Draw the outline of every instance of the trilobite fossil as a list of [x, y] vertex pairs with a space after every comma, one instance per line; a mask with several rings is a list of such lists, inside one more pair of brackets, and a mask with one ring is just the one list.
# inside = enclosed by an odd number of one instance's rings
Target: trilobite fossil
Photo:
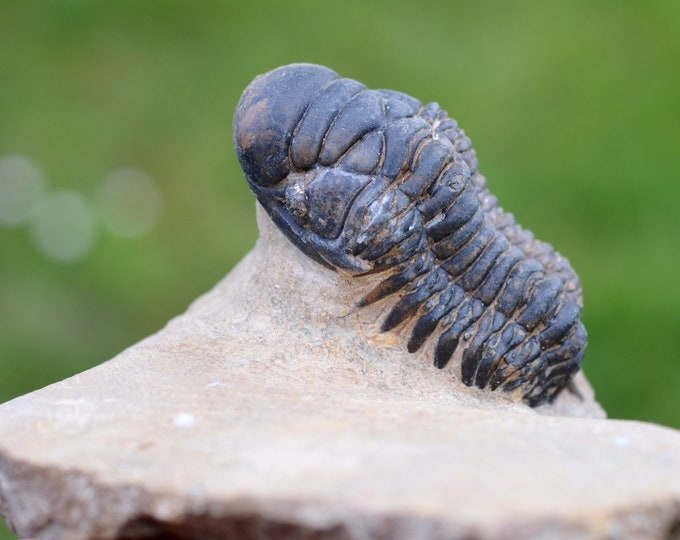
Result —
[[322, 66], [293, 63], [257, 77], [245, 90], [235, 112], [233, 134], [236, 153], [251, 189], [281, 231], [308, 256], [324, 266], [360, 277], [375, 273], [381, 278], [378, 285], [356, 303], [361, 307], [387, 298], [389, 308], [381, 324], [381, 332], [412, 324], [407, 350], [414, 353], [429, 339], [434, 340], [434, 364], [442, 369], [454, 358], [464, 384], [514, 393], [532, 407], [550, 401], [570, 383], [582, 360], [587, 335], [579, 317], [582, 304], [579, 280], [566, 259], [514, 222], [513, 216], [503, 211], [488, 190], [469, 139], [436, 103], [424, 105], [406, 94], [389, 90], [371, 90]]

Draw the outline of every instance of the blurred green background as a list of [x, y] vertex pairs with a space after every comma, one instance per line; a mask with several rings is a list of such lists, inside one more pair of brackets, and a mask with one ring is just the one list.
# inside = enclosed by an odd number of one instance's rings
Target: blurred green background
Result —
[[437, 101], [463, 126], [473, 142], [492, 191], [517, 220], [568, 257], [580, 275], [585, 293], [584, 320], [590, 336], [584, 369], [611, 417], [640, 419], [680, 427], [680, 154], [680, 4], [675, 0], [643, 2], [474, 2], [430, 1], [419, 5], [395, 0], [378, 2], [187, 2], [0, 1], [0, 157], [21, 154], [43, 172], [47, 194], [68, 190], [96, 202], [103, 177], [122, 168], [137, 168], [153, 180], [163, 204], [159, 220], [148, 232], [129, 238], [111, 234], [98, 213], [89, 226], [95, 233], [89, 248], [76, 260], [62, 262], [49, 257], [32, 222], [0, 227], [0, 402], [59, 380], [100, 363], [157, 329], [220, 279], [252, 246], [256, 237], [254, 204], [231, 148], [230, 118], [242, 90], [255, 75], [286, 63], [302, 61], [324, 64], [371, 87], [396, 88], [426, 101]]

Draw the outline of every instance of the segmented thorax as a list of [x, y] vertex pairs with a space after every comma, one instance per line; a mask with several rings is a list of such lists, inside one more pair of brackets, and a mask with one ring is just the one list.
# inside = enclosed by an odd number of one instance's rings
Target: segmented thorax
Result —
[[586, 341], [586, 332], [580, 321], [581, 297], [578, 279], [565, 258], [516, 224], [512, 216], [502, 211], [478, 172], [476, 155], [463, 131], [434, 102], [424, 106], [411, 96], [388, 90], [369, 90], [354, 80], [342, 78], [326, 67], [293, 63], [256, 78], [244, 92], [236, 110], [233, 129], [235, 149], [251, 189], [278, 227], [300, 250], [324, 266], [356, 275], [378, 274], [382, 281], [358, 302], [361, 307], [385, 298], [393, 299], [382, 323], [382, 332], [411, 324], [407, 349], [414, 353], [428, 340], [434, 340], [434, 364], [442, 369], [454, 358], [464, 384], [516, 393], [533, 406], [552, 400], [578, 371]]

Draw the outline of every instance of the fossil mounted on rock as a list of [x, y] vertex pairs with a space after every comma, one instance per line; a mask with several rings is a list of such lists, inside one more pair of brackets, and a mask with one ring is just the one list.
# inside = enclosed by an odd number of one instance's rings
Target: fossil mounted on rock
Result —
[[378, 285], [355, 300], [360, 307], [387, 299], [388, 310], [380, 326], [384, 333], [404, 326], [411, 334], [405, 346], [414, 353], [428, 340], [435, 340], [434, 363], [438, 368], [454, 365], [466, 385], [511, 392], [533, 407], [551, 401], [568, 385], [581, 364], [587, 334], [580, 320], [582, 301], [579, 280], [565, 258], [515, 223], [512, 215], [504, 212], [478, 172], [476, 155], [462, 129], [435, 103], [424, 105], [406, 94], [389, 90], [371, 90], [322, 66], [293, 63], [257, 77], [245, 90], [236, 109], [233, 129], [235, 150], [250, 187], [279, 229], [305, 254], [326, 267], [353, 275], [358, 281], [379, 276]]

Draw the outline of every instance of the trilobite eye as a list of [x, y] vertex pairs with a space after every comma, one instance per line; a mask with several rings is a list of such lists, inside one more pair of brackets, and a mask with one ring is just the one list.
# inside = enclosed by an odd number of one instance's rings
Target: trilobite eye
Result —
[[330, 169], [322, 172], [316, 176], [305, 190], [309, 212], [307, 217], [309, 229], [325, 238], [337, 238], [341, 231], [354, 199], [361, 189], [370, 181], [370, 177], [363, 175], [359, 175], [336, 169]]
[[304, 224], [308, 213], [308, 199], [303, 185], [299, 183], [295, 182], [286, 186], [285, 191], [285, 205], [294, 217], [299, 223]]

